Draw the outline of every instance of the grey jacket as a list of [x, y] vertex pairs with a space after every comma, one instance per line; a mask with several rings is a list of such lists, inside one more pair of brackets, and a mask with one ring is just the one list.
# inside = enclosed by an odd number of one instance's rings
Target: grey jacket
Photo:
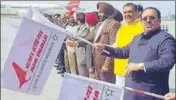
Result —
[[[79, 46], [81, 47], [85, 47], [86, 49], [85, 56], [83, 62], [84, 65], [85, 63], [88, 69], [93, 68], [95, 67], [93, 61], [93, 50], [92, 46], [82, 41], [78, 41]], [[94, 36], [96, 35], [96, 32], [99, 26], [99, 24], [96, 26], [95, 26], [93, 30], [86, 35], [85, 39], [91, 42], [95, 41], [94, 40]]]
[[[86, 62], [84, 61], [86, 50], [86, 49], [87, 48], [78, 46], [75, 48], [76, 54], [77, 59], [78, 67], [82, 67], [85, 66]], [[85, 38], [85, 36], [89, 33], [89, 29], [87, 28], [86, 24], [81, 24], [83, 25], [79, 25], [76, 35], [80, 37]]]

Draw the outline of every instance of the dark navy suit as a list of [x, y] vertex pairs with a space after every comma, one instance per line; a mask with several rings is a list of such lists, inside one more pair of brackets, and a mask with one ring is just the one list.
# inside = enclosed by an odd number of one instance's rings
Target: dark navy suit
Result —
[[[105, 50], [109, 51], [111, 53], [107, 55], [104, 51], [103, 54], [105, 55], [118, 58], [129, 58], [129, 63], [144, 63], [144, 65], [145, 71], [134, 71], [126, 77], [125, 82], [125, 86], [146, 91], [157, 94], [164, 95], [169, 92], [169, 87], [168, 83], [169, 73], [173, 66], [174, 66], [176, 49], [175, 48], [176, 45], [174, 37], [168, 33], [164, 32], [166, 31], [161, 31], [160, 28], [152, 32], [147, 35], [141, 34], [135, 37], [131, 43], [127, 46], [123, 48], [115, 48], [117, 49], [107, 46], [105, 46]], [[140, 94], [126, 90], [124, 92], [124, 100], [161, 100], [156, 98], [145, 95]]]

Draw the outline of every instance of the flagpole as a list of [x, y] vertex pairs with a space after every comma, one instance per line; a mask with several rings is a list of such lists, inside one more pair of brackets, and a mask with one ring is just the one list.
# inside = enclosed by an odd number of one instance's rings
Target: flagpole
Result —
[[[85, 39], [75, 35], [73, 33], [66, 31], [67, 34], [72, 37], [82, 41], [92, 46], [94, 46], [92, 45], [94, 44], [89, 41]], [[106, 50], [104, 50], [102, 51], [110, 55], [110, 52]], [[106, 45], [109, 46], [111, 45]]]
[[137, 93], [146, 95], [151, 96], [157, 98], [165, 100], [163, 99], [165, 99], [164, 96], [152, 93], [144, 91], [138, 89], [134, 89], [129, 87], [123, 87], [124, 89], [135, 92]]

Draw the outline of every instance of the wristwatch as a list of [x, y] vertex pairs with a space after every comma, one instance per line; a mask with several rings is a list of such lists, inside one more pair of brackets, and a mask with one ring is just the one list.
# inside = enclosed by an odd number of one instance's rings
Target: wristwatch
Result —
[[139, 65], [141, 68], [141, 70], [144, 70], [144, 63], [139, 63]]

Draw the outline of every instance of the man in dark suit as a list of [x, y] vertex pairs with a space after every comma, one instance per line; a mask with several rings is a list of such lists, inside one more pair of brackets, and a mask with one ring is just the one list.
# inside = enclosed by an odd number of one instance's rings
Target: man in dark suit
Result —
[[[161, 14], [159, 10], [155, 8], [151, 7], [147, 7], [144, 11], [142, 15], [142, 20], [144, 27], [144, 32], [141, 34], [135, 37], [131, 43], [127, 46], [122, 48], [115, 48], [108, 46], [107, 46], [100, 44], [94, 44], [94, 47], [99, 51], [107, 50], [109, 53], [102, 52], [103, 54], [111, 57], [122, 58], [129, 58], [129, 63], [127, 67], [126, 66], [127, 75], [125, 79], [125, 86], [128, 87], [142, 90], [153, 93], [159, 94], [164, 96], [165, 94], [169, 92], [169, 87], [168, 83], [169, 73], [172, 68], [173, 68], [175, 61], [175, 55], [176, 51], [175, 46], [176, 45], [174, 37], [170, 34], [166, 32], [161, 30], [160, 26], [161, 22]], [[124, 97], [123, 95], [124, 100], [162, 100], [153, 97], [126, 90], [124, 90]]]

